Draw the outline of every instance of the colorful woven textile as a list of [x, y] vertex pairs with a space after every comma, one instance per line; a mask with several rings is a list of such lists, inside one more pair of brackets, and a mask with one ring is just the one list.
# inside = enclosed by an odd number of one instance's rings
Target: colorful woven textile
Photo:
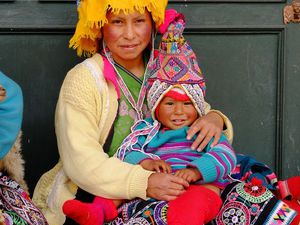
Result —
[[28, 196], [25, 192], [18, 184], [18, 183], [8, 177], [6, 174], [0, 173], [0, 207], [1, 215], [2, 219], [6, 225], [46, 225], [48, 224], [42, 213], [39, 210], [31, 201]]
[[168, 203], [164, 201], [158, 201], [151, 199], [146, 201], [139, 199], [137, 199], [123, 204], [118, 210], [119, 214], [117, 219], [116, 219], [106, 225], [131, 225], [135, 224], [146, 225], [167, 225], [167, 217]]
[[273, 170], [265, 164], [261, 162], [258, 162], [255, 158], [241, 154], [237, 154], [237, 165], [231, 174], [232, 178], [242, 181], [246, 182], [250, 182], [253, 178], [256, 178], [262, 181], [262, 185], [273, 191], [277, 189], [277, 185], [278, 181], [277, 177]]
[[225, 225], [229, 224], [236, 225], [285, 225], [290, 224], [293, 219], [296, 215], [295, 211], [288, 207], [288, 205], [283, 202], [275, 197], [270, 190], [263, 186], [256, 180], [251, 183], [235, 182], [227, 186], [222, 193], [223, 205], [215, 221], [216, 225]]

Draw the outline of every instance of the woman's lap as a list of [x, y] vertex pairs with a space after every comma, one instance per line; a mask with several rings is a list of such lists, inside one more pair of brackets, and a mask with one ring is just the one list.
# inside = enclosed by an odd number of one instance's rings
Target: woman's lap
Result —
[[[222, 193], [223, 205], [215, 220], [210, 223], [213, 224], [228, 224], [230, 223], [235, 224], [235, 222], [240, 221], [238, 224], [244, 224], [242, 221], [248, 220], [248, 224], [253, 224], [257, 225], [262, 224], [275, 224], [275, 222], [280, 222], [277, 224], [290, 224], [295, 215], [294, 211], [281, 201], [276, 198], [267, 188], [260, 186], [259, 190], [254, 193], [248, 191], [259, 187], [251, 183], [235, 182], [234, 184], [228, 185]], [[123, 204], [118, 210], [119, 213], [117, 218], [106, 225], [130, 225], [134, 224], [147, 225], [167, 225], [167, 219], [168, 203], [164, 201], [156, 201], [152, 199], [146, 201], [140, 199], [136, 199]]]

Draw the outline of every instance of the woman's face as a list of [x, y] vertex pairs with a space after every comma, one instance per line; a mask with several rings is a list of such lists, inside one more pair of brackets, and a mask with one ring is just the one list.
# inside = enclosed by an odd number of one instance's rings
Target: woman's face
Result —
[[106, 44], [110, 50], [115, 61], [124, 66], [137, 60], [141, 60], [143, 56], [143, 52], [151, 40], [152, 24], [151, 16], [149, 12], [145, 10], [145, 13], [141, 14], [139, 12], [135, 12], [130, 14], [125, 14], [121, 12], [117, 15], [116, 15], [108, 11], [107, 15], [108, 23], [104, 25], [102, 32], [103, 32], [103, 38]]

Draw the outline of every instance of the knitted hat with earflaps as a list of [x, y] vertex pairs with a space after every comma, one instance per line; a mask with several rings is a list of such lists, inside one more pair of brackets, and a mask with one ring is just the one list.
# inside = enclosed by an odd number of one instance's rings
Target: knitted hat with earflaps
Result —
[[69, 47], [76, 49], [78, 55], [91, 56], [95, 54], [99, 49], [99, 42], [102, 37], [101, 29], [107, 21], [106, 13], [110, 11], [115, 14], [122, 12], [126, 14], [131, 13], [135, 11], [142, 13], [146, 10], [149, 11], [157, 28], [163, 22], [165, 10], [168, 3], [168, 0], [78, 0], [78, 9], [77, 7], [78, 15], [78, 21], [76, 27], [75, 33], [70, 40]]
[[166, 10], [164, 23], [159, 27], [159, 31], [163, 32], [162, 40], [160, 44], [158, 54], [154, 60], [148, 64], [148, 70], [149, 74], [148, 81], [148, 89], [147, 102], [153, 118], [155, 119], [155, 110], [159, 103], [168, 91], [169, 92], [173, 87], [180, 87], [190, 98], [200, 116], [205, 114], [204, 107], [205, 85], [205, 81], [202, 73], [198, 65], [196, 56], [192, 49], [183, 36], [183, 32], [185, 24], [184, 16], [172, 9]]

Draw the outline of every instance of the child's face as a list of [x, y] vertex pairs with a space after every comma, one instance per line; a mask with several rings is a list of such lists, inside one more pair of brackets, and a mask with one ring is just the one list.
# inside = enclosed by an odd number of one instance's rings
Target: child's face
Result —
[[181, 128], [185, 126], [190, 126], [198, 117], [198, 113], [193, 104], [191, 100], [183, 101], [179, 101], [174, 99], [170, 97], [164, 97], [160, 103], [159, 105], [157, 119], [162, 125], [170, 129], [175, 130]]

